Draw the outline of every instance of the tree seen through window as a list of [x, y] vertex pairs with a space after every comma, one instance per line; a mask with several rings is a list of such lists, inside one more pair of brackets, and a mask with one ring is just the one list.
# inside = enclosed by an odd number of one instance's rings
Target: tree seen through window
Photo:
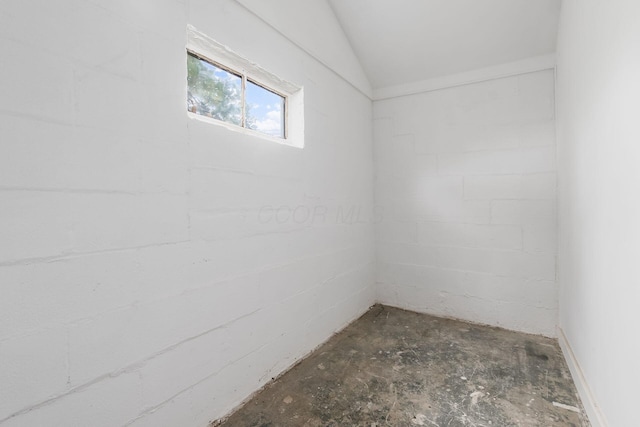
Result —
[[[188, 86], [187, 109], [191, 112], [257, 131], [274, 137], [285, 138], [285, 126], [284, 122], [285, 106], [285, 97], [269, 90], [254, 82], [245, 78], [245, 84], [243, 89], [243, 76], [222, 68], [189, 52], [187, 57], [188, 79]], [[244, 102], [244, 118], [243, 115], [243, 100]]]

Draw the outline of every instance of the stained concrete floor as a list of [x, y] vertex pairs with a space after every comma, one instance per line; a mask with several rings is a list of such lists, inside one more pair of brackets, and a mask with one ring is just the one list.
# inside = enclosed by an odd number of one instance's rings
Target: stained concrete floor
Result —
[[559, 346], [555, 340], [411, 312], [377, 305], [280, 378], [272, 382], [221, 425], [228, 427], [333, 426], [337, 427], [358, 426], [374, 427], [393, 426], [485, 427], [490, 426], [590, 426], [585, 416], [575, 411], [582, 407]]

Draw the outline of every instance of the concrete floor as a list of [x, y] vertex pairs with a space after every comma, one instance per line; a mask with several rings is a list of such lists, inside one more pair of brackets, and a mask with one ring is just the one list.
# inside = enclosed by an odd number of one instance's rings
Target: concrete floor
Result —
[[363, 426], [370, 427], [393, 426], [438, 426], [443, 427], [472, 426], [590, 426], [584, 416], [574, 411], [582, 407], [557, 341], [551, 339], [435, 317], [377, 305], [280, 378], [274, 381], [221, 425], [226, 426], [260, 427], [299, 426]]

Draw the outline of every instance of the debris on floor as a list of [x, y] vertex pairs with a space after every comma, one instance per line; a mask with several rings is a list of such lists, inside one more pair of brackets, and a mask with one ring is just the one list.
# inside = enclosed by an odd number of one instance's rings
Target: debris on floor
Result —
[[267, 386], [250, 401], [223, 422], [221, 426], [264, 427], [297, 426], [305, 427], [388, 426], [437, 426], [441, 427], [484, 426], [548, 426], [589, 427], [588, 423], [560, 348], [553, 339], [421, 314], [384, 306], [377, 305], [284, 375]]

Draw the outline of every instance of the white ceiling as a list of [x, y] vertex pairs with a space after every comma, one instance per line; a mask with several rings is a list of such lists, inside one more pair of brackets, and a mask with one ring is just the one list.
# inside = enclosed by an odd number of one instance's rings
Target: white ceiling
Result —
[[511, 62], [555, 52], [560, 0], [329, 0], [332, 7], [366, 73], [374, 89], [406, 84]]

